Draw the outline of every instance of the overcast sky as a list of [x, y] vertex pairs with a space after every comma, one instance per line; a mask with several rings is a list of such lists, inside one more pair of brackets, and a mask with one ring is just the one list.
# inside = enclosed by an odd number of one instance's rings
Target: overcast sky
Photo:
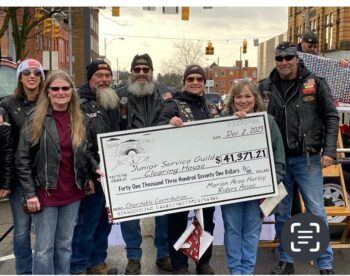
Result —
[[107, 58], [112, 62], [112, 69], [116, 68], [117, 59], [121, 70], [129, 70], [132, 59], [135, 54], [149, 53], [152, 58], [156, 73], [161, 71], [162, 61], [171, 58], [174, 53], [173, 42], [178, 42], [183, 38], [203, 41], [203, 52], [208, 40], [211, 40], [215, 49], [213, 56], [206, 56], [207, 60], [201, 65], [206, 66], [219, 58], [219, 64], [223, 66], [231, 66], [235, 64], [235, 60], [239, 60], [240, 54], [240, 47], [245, 38], [248, 42], [248, 50], [246, 55], [242, 55], [242, 60], [248, 59], [250, 66], [257, 66], [257, 47], [253, 47], [253, 39], [257, 38], [261, 42], [287, 31], [288, 18], [287, 13], [287, 7], [214, 7], [210, 9], [204, 9], [200, 7], [191, 7], [189, 21], [181, 21], [181, 11], [177, 14], [162, 14], [162, 7], [157, 7], [155, 11], [145, 11], [140, 7], [120, 7], [120, 17], [112, 17], [111, 7], [100, 11], [99, 25], [100, 37], [100, 54], [104, 56], [104, 37], [107, 42]]

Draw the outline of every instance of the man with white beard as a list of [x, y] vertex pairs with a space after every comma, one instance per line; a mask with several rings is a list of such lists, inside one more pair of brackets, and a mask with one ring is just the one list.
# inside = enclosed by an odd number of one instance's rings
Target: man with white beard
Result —
[[[82, 200], [80, 206], [77, 223], [74, 232], [72, 246], [71, 266], [70, 269], [71, 274], [112, 274], [118, 274], [117, 269], [109, 269], [105, 261], [107, 256], [108, 242], [108, 236], [111, 230], [111, 224], [109, 224], [107, 213], [105, 206], [105, 199], [101, 185], [98, 179], [99, 175], [91, 175], [90, 178], [94, 184], [86, 191], [86, 195]], [[88, 137], [93, 137], [91, 143], [94, 154], [94, 158], [98, 161], [100, 160], [98, 153], [97, 134], [115, 131], [119, 131], [119, 97], [111, 87], [112, 81], [112, 71], [110, 65], [103, 60], [96, 60], [87, 66], [87, 76], [88, 82], [77, 90], [80, 97], [81, 108], [87, 119], [87, 130], [89, 133]]]
[[[153, 81], [153, 64], [151, 58], [148, 54], [135, 55], [131, 64], [131, 74], [127, 86], [120, 88], [117, 92], [120, 99], [120, 126], [121, 130], [135, 129], [147, 127], [156, 126], [159, 115], [164, 106], [166, 101], [172, 97], [167, 87], [161, 86]], [[142, 240], [140, 223], [139, 219], [131, 221], [121, 222], [121, 230], [126, 246], [128, 262], [125, 272], [126, 275], [131, 275], [140, 274], [141, 270], [141, 258], [142, 254], [141, 245]], [[168, 247], [167, 226], [167, 215], [155, 217], [155, 235], [154, 244], [157, 249], [157, 255], [156, 264], [161, 268], [168, 271], [172, 271], [169, 255]]]

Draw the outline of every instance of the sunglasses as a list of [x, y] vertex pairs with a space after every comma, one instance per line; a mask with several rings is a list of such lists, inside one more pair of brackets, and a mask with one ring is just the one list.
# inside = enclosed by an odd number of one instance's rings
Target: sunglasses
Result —
[[195, 79], [198, 83], [203, 82], [204, 78], [202, 77], [189, 77], [185, 80], [190, 83], [191, 83], [195, 81]]
[[137, 67], [132, 70], [136, 73], [140, 73], [142, 71], [145, 73], [149, 73], [150, 72], [150, 68], [146, 67], [141, 67], [143, 68]]
[[276, 61], [280, 62], [284, 61], [282, 60], [290, 61], [296, 56], [292, 55], [288, 55], [283, 57], [281, 56], [276, 56], [275, 59]]
[[65, 91], [65, 92], [70, 90], [72, 87], [70, 86], [65, 86], [59, 87], [53, 86], [48, 88], [50, 89], [50, 90], [54, 92], [58, 92], [60, 90]]
[[22, 74], [25, 76], [30, 76], [28, 75], [32, 74], [37, 77], [40, 77], [41, 75], [41, 71], [39, 70], [34, 70], [34, 71], [27, 69], [26, 69], [22, 71]]

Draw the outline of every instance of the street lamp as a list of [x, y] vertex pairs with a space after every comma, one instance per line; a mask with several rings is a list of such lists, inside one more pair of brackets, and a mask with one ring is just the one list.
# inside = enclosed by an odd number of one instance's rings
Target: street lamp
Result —
[[106, 58], [107, 56], [107, 46], [109, 45], [114, 41], [118, 39], [120, 40], [124, 40], [124, 37], [116, 37], [112, 39], [112, 40], [107, 43], [107, 39], [105, 36], [104, 41], [104, 53]]
[[[120, 40], [124, 40], [124, 37], [116, 37], [111, 40], [107, 43], [107, 40], [105, 36], [104, 41], [104, 48], [105, 58], [107, 58], [107, 46], [109, 45], [114, 41], [118, 39]], [[119, 68], [118, 68], [119, 66], [118, 57], [116, 57], [116, 82], [118, 85], [119, 79]]]

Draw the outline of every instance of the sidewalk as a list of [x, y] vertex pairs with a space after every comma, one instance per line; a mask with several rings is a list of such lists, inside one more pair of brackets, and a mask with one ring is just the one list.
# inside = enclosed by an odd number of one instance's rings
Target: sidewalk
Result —
[[[154, 218], [150, 218], [141, 220], [142, 227], [143, 243], [142, 242], [143, 255], [141, 263], [141, 270], [142, 274], [149, 275], [172, 274], [158, 268], [155, 263], [156, 252], [153, 243]], [[278, 262], [278, 255], [277, 251], [270, 248], [258, 248], [258, 254], [257, 263], [254, 274], [270, 274]], [[12, 256], [12, 231], [0, 244], [0, 260], [5, 258], [9, 260], [0, 261], [0, 275], [15, 275], [14, 260]], [[123, 274], [127, 263], [126, 253], [123, 246], [110, 246], [108, 252], [108, 257], [107, 262], [110, 267], [116, 267], [121, 275]], [[350, 274], [350, 249], [336, 249], [334, 252], [334, 270], [336, 274]], [[226, 275], [229, 274], [227, 267], [224, 246], [214, 246], [211, 264], [216, 274]], [[0, 237], [12, 224], [12, 220], [9, 205], [7, 201], [0, 201]], [[295, 274], [315, 275], [320, 274], [316, 266], [312, 266], [307, 263], [297, 262], [295, 266]], [[191, 273], [195, 274], [195, 266], [194, 262], [190, 260], [190, 264], [189, 269]]]

